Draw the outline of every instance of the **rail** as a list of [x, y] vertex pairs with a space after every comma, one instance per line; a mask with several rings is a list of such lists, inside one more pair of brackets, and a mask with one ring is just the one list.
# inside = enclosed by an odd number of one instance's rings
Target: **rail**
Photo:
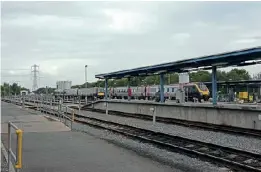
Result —
[[261, 172], [261, 155], [256, 153], [246, 151], [234, 148], [226, 147], [219, 145], [190, 139], [182, 137], [154, 131], [128, 125], [100, 119], [80, 115], [76, 114], [76, 122], [91, 126], [102, 129], [108, 130], [116, 133], [121, 134], [134, 139], [148, 143], [151, 143], [164, 149], [186, 154], [186, 155], [199, 158], [205, 161], [207, 161], [224, 166], [229, 167], [231, 170], [251, 172]]
[[[16, 163], [15, 166], [16, 172], [19, 172], [19, 168], [20, 170], [22, 167], [22, 139], [23, 131], [16, 126], [11, 122], [9, 120], [8, 125], [8, 171], [9, 171], [11, 167], [11, 162], [13, 158]], [[11, 144], [12, 141], [11, 136], [11, 129], [15, 129], [17, 137], [16, 150], [16, 154], [12, 151]]]

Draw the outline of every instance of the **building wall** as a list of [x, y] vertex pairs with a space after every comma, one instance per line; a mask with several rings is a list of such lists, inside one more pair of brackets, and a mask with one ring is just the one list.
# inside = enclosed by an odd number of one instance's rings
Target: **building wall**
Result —
[[64, 91], [66, 89], [71, 89], [72, 82], [70, 81], [57, 81], [56, 85], [56, 89], [59, 90]]

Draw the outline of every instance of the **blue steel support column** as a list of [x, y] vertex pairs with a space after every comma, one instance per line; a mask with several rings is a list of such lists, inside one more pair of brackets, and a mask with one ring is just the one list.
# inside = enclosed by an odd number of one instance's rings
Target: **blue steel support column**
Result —
[[163, 103], [164, 101], [164, 74], [160, 74], [160, 102]]
[[212, 69], [212, 95], [213, 105], [216, 105], [217, 103], [217, 93], [216, 95], [217, 91], [217, 85], [216, 70], [217, 70], [216, 66], [213, 66]]
[[108, 92], [108, 80], [109, 79], [105, 78], [105, 100], [107, 100]]
[[129, 95], [130, 83], [130, 77], [128, 77], [128, 84], [127, 82], [128, 85], [127, 86], [128, 90], [127, 88], [128, 96], [128, 100], [129, 102], [131, 97]]

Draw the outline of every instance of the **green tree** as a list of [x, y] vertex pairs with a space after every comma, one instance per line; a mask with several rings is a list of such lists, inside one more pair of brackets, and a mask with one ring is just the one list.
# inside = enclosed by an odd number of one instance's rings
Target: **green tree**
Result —
[[211, 74], [207, 71], [196, 71], [198, 72], [193, 72], [189, 73], [190, 81], [191, 82], [207, 82], [211, 81]]
[[[232, 69], [231, 71], [227, 72], [218, 70], [217, 73], [217, 80], [220, 81], [224, 81], [235, 80], [233, 81], [240, 80], [247, 80], [251, 79], [251, 78], [249, 74], [246, 70], [242, 69]], [[152, 75], [150, 76], [141, 76], [131, 77], [130, 81], [130, 85], [133, 86], [150, 85], [159, 84], [160, 82], [160, 76], [158, 75]], [[206, 71], [196, 71], [198, 72], [193, 72], [189, 73], [190, 81], [191, 82], [210, 82], [212, 76], [210, 72]], [[108, 80], [108, 86], [110, 87], [114, 87], [127, 86], [128, 82], [128, 78], [122, 78], [120, 79], [112, 79]], [[179, 82], [179, 77], [178, 73], [169, 73], [171, 74], [166, 74], [164, 78], [164, 83], [167, 84], [174, 84]], [[88, 87], [104, 87], [105, 80], [100, 80], [92, 83], [88, 83]], [[85, 87], [84, 83], [83, 85], [77, 85], [71, 87], [73, 88], [85, 88]]]
[[235, 69], [237, 68], [233, 69], [227, 73], [227, 76], [228, 80], [236, 81], [243, 80], [247, 80], [251, 79], [249, 72], [248, 72], [244, 69]]
[[54, 92], [56, 88], [46, 87], [48, 88], [44, 87], [40, 87], [42, 88], [38, 88], [35, 92], [34, 90], [34, 93], [39, 94], [47, 94], [45, 93], [50, 94], [54, 93]]
[[28, 89], [20, 86], [16, 83], [11, 84], [5, 83], [2, 85], [1, 86], [1, 96], [14, 95], [19, 95], [21, 90], [25, 90], [29, 91], [29, 89]]
[[217, 70], [217, 80], [220, 81], [228, 81], [229, 79], [227, 77], [227, 73], [224, 71]]

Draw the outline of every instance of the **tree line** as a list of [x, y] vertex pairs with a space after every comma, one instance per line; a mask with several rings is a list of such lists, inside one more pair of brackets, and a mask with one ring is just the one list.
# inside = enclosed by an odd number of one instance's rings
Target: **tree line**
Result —
[[[229, 71], [228, 72], [224, 71], [217, 70], [217, 80], [220, 81], [233, 81], [248, 80], [252, 79], [249, 73], [249, 72], [244, 69], [236, 69], [236, 68]], [[147, 76], [131, 77], [130, 80], [130, 84], [131, 86], [152, 85], [156, 85], [160, 83], [160, 76], [158, 75], [154, 75], [152, 76]], [[190, 72], [189, 74], [190, 82], [211, 82], [211, 78], [212, 76], [210, 72], [208, 71], [198, 71], [196, 72]], [[116, 87], [127, 86], [128, 82], [128, 78], [123, 78], [121, 79], [112, 79], [108, 80], [108, 86], [111, 87]], [[178, 73], [169, 73], [164, 76], [164, 83], [167, 84], [174, 84], [179, 82], [179, 77]], [[98, 81], [90, 83], [87, 83], [87, 87], [104, 87], [106, 81], [102, 80], [98, 80]], [[86, 87], [85, 83], [81, 85], [75, 85], [71, 87], [73, 88], [84, 88]]]
[[[235, 81], [244, 80], [257, 79], [259, 75], [261, 79], [261, 74], [257, 74], [252, 79], [249, 73], [249, 72], [244, 69], [233, 69], [229, 71], [228, 72], [224, 71], [217, 70], [217, 80], [220, 81]], [[130, 80], [130, 85], [132, 86], [151, 85], [156, 85], [160, 83], [160, 79], [159, 75], [154, 75], [152, 76], [147, 76], [131, 77]], [[190, 82], [210, 82], [211, 80], [211, 73], [208, 71], [198, 71], [196, 72], [189, 72]], [[13, 83], [12, 85], [7, 84], [9, 83], [4, 83], [1, 87], [1, 95], [7, 95], [12, 94], [10, 95], [20, 94], [21, 89], [22, 90], [28, 90], [29, 92], [29, 89], [22, 87], [17, 85], [17, 83]], [[114, 87], [127, 86], [128, 82], [128, 78], [123, 78], [121, 79], [112, 79], [108, 80], [108, 86], [110, 87]], [[171, 73], [165, 75], [164, 82], [166, 84], [174, 84], [179, 82], [179, 77], [178, 73]], [[97, 80], [99, 81], [88, 83], [87, 84], [88, 88], [93, 87], [104, 87], [106, 81], [102, 80]], [[52, 88], [48, 87], [48, 88], [43, 87], [34, 92], [38, 94], [53, 93], [55, 89], [56, 88]], [[71, 87], [73, 88], [85, 88], [85, 83], [81, 85], [75, 85]]]
[[25, 90], [29, 91], [29, 89], [28, 89], [20, 86], [16, 83], [11, 84], [5, 83], [2, 85], [1, 86], [1, 96], [14, 95], [19, 95], [21, 90]]

